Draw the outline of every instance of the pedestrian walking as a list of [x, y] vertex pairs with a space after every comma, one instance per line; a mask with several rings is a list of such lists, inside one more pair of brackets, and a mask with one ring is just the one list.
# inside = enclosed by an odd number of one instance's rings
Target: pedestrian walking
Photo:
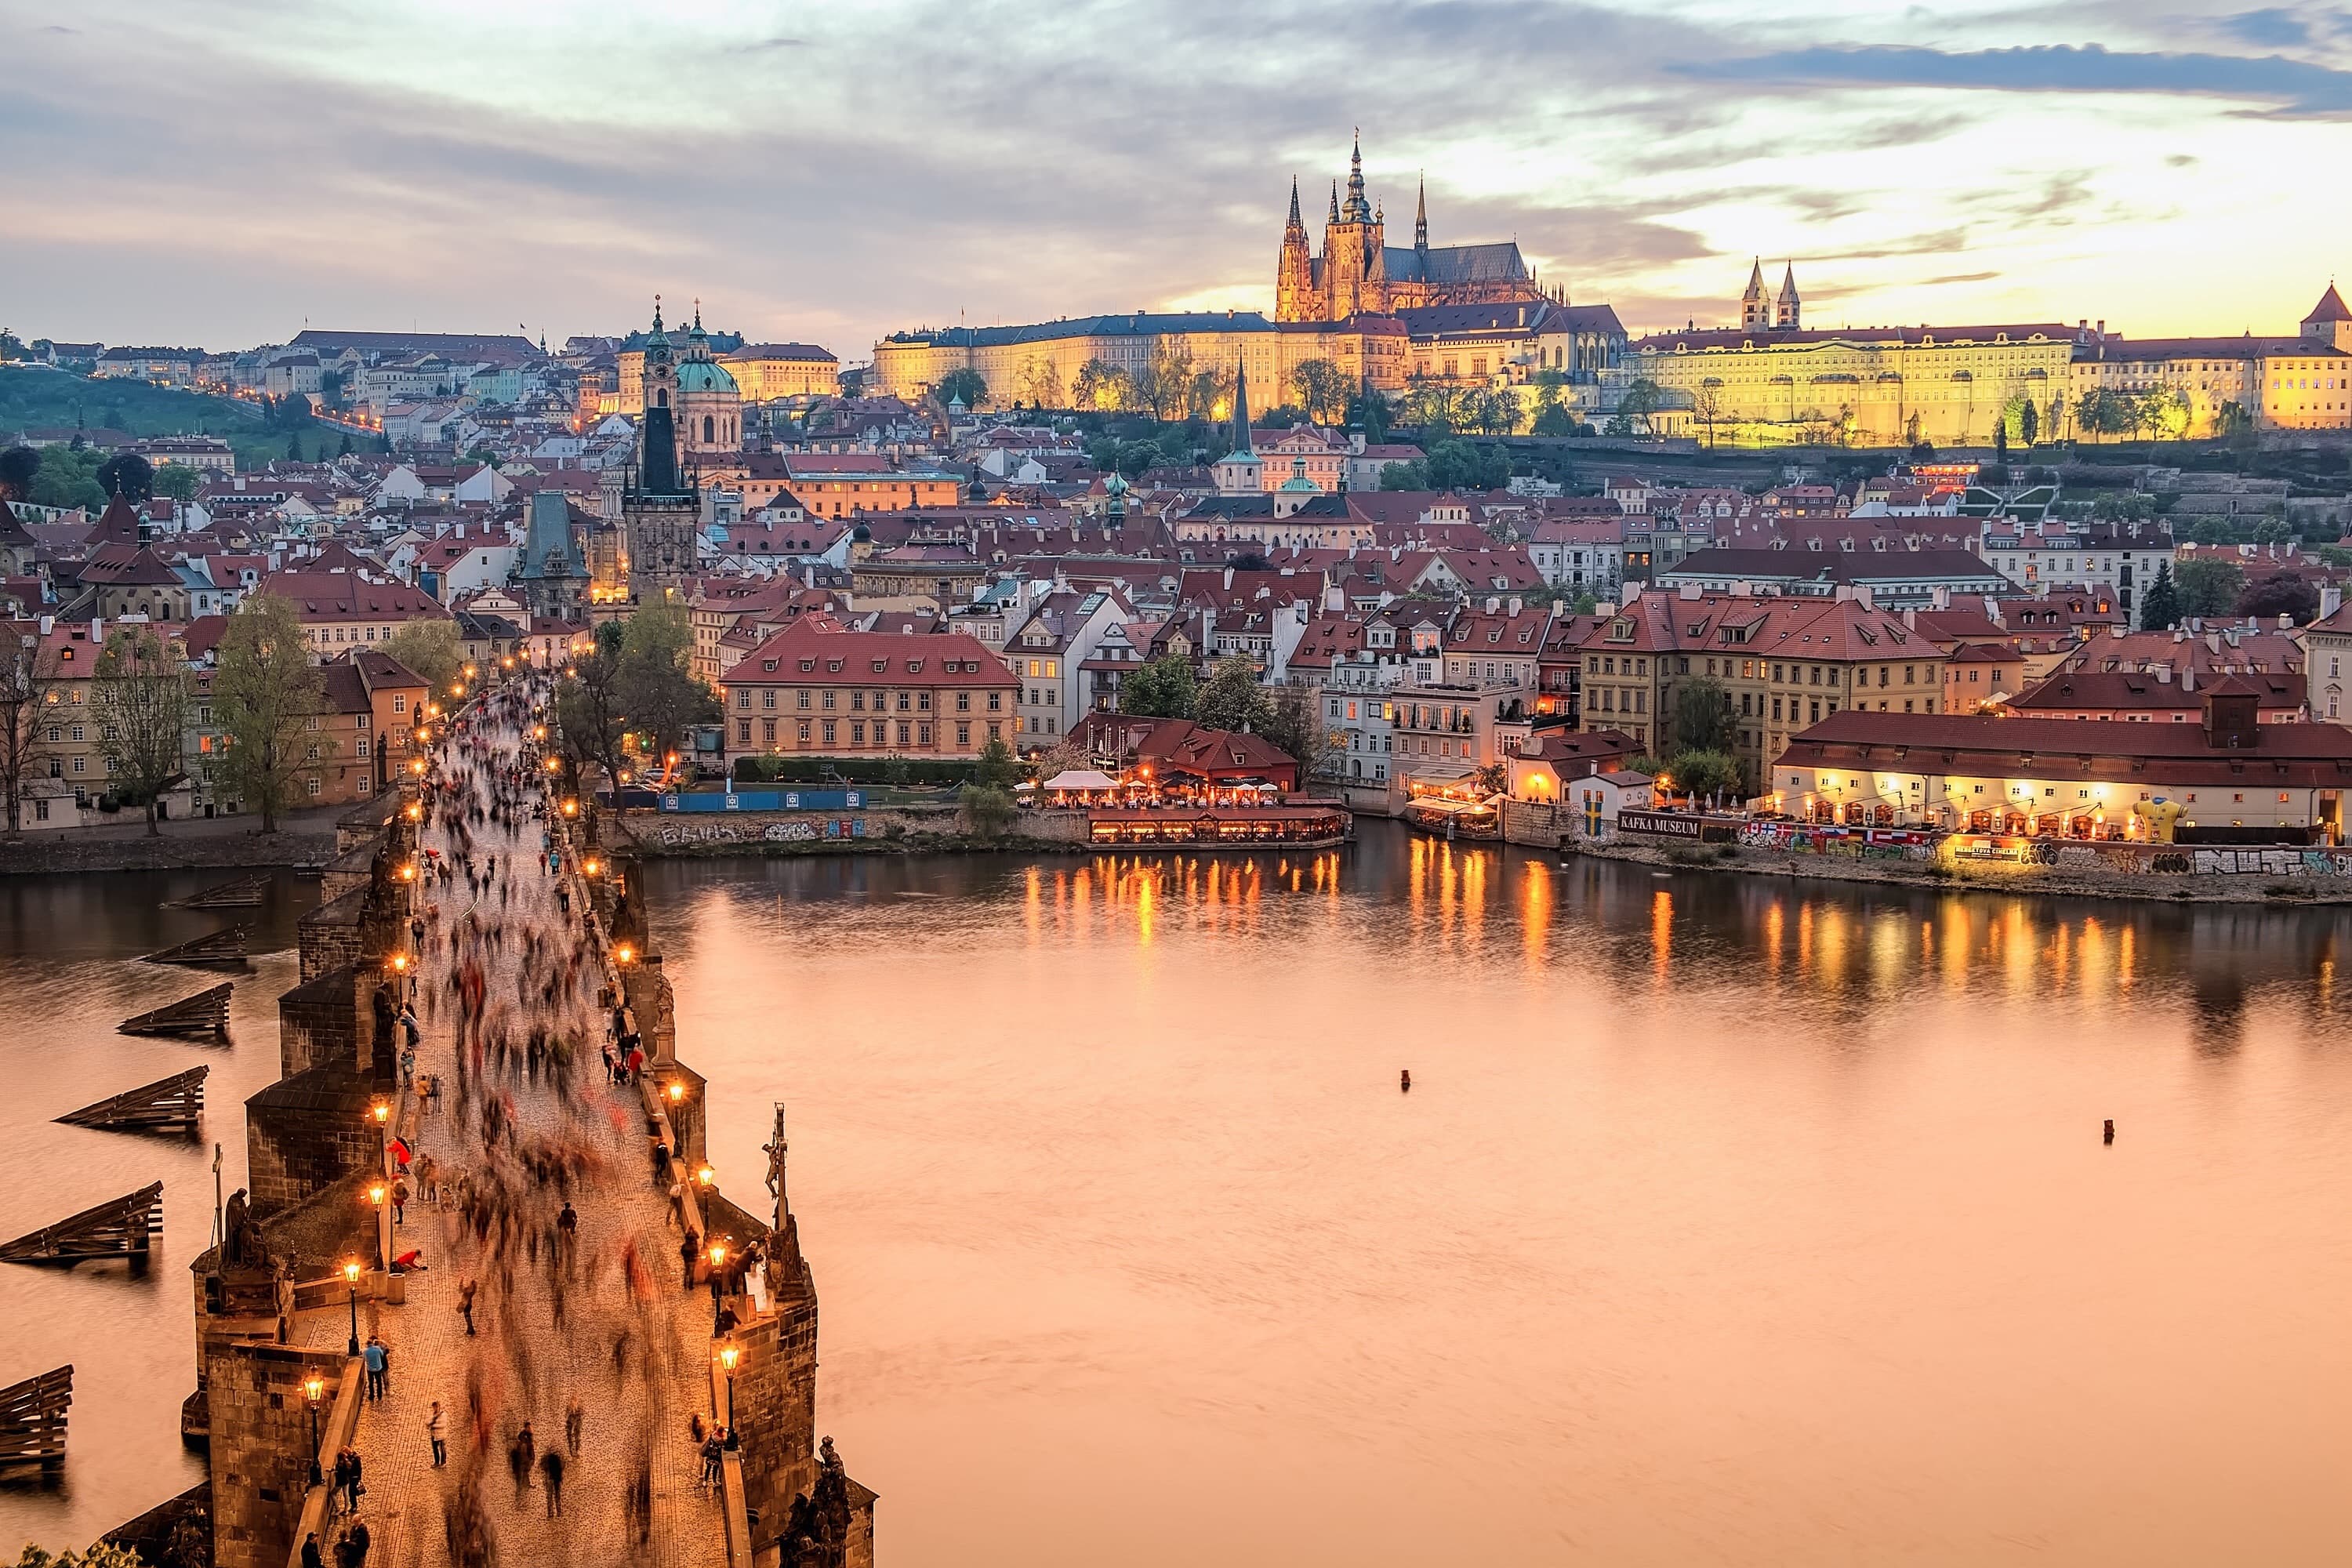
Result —
[[477, 1281], [470, 1276], [461, 1281], [459, 1291], [459, 1310], [464, 1318], [467, 1337], [476, 1336], [476, 1327], [473, 1315], [474, 1302], [477, 1290]]
[[562, 1516], [562, 1489], [564, 1477], [565, 1460], [561, 1451], [551, 1447], [541, 1458], [540, 1466], [546, 1490], [546, 1514], [551, 1518]]
[[385, 1391], [385, 1373], [387, 1363], [385, 1349], [377, 1336], [372, 1333], [363, 1348], [362, 1356], [366, 1377], [366, 1396], [370, 1402], [381, 1402]]
[[431, 1403], [430, 1412], [425, 1425], [430, 1443], [433, 1468], [441, 1468], [446, 1463], [446, 1448], [444, 1436], [445, 1419], [441, 1402], [436, 1400]]
[[316, 1531], [307, 1533], [300, 1551], [299, 1568], [326, 1568]]
[[530, 1421], [524, 1420], [517, 1438], [522, 1454], [526, 1486], [530, 1486], [529, 1472], [535, 1460], [537, 1453], [536, 1440]]
[[577, 1394], [570, 1398], [567, 1404], [565, 1418], [565, 1444], [570, 1455], [574, 1458], [579, 1456], [583, 1421], [583, 1408]]
[[514, 1506], [520, 1508], [527, 1483], [528, 1463], [524, 1458], [521, 1441], [519, 1437], [510, 1442], [508, 1458], [514, 1488]]

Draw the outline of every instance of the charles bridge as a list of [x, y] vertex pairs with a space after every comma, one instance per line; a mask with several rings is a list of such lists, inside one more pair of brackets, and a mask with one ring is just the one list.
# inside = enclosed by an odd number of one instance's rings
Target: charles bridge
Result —
[[[776, 1106], [765, 1203], [756, 1214], [729, 1200], [706, 1159], [706, 1081], [678, 1058], [672, 994], [636, 889], [633, 850], [599, 851], [597, 820], [547, 812], [552, 852], [531, 858], [523, 821], [498, 855], [515, 873], [498, 910], [526, 940], [497, 948], [489, 987], [529, 999], [521, 951], [574, 942], [586, 959], [577, 1040], [605, 1024], [641, 1041], [646, 1063], [635, 1084], [575, 1089], [551, 1068], [475, 1086], [504, 1107], [512, 1137], [564, 1141], [582, 1152], [565, 1197], [578, 1207], [560, 1269], [550, 1228], [548, 1269], [515, 1270], [501, 1223], [488, 1250], [448, 1192], [482, 1149], [468, 1121], [457, 1005], [441, 1002], [456, 945], [424, 919], [432, 876], [422, 853], [432, 801], [412, 784], [341, 829], [318, 907], [299, 921], [299, 982], [279, 998], [280, 1078], [247, 1100], [247, 1185], [223, 1206], [215, 1244], [192, 1265], [194, 1388], [183, 1407], [183, 1436], [207, 1454], [207, 1479], [110, 1534], [155, 1562], [205, 1560], [222, 1568], [301, 1568], [306, 1541], [326, 1554], [361, 1522], [377, 1561], [404, 1563], [637, 1563], [735, 1568], [871, 1568], [875, 1493], [848, 1478], [815, 1427], [817, 1297], [786, 1194], [784, 1115]], [[516, 1466], [511, 1501], [488, 1475], [524, 1438], [551, 1456], [560, 1437], [571, 1463], [546, 1479]], [[163, 1110], [124, 1095], [125, 1115], [176, 1114], [201, 1079], [164, 1090]], [[403, 1070], [402, 1003], [417, 1009], [417, 1056]], [[337, 1459], [349, 1449], [362, 1465], [358, 1495], [338, 1486]], [[371, 1399], [367, 1355], [383, 1346], [386, 1385]], [[733, 1432], [706, 1453], [688, 1429]]]

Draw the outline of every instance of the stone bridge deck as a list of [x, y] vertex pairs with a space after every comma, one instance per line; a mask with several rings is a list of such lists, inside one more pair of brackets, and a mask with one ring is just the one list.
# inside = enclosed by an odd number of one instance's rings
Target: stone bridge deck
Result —
[[[452, 1563], [446, 1523], [465, 1489], [472, 1488], [503, 1563], [722, 1565], [730, 1559], [719, 1498], [697, 1484], [702, 1462], [688, 1434], [690, 1414], [710, 1415], [711, 1304], [705, 1290], [687, 1288], [667, 1197], [650, 1180], [638, 1090], [608, 1087], [599, 1057], [598, 970], [583, 966], [580, 993], [548, 1008], [533, 990], [527, 1006], [517, 999], [522, 958], [568, 952], [583, 900], [574, 897], [571, 921], [559, 910], [534, 823], [518, 832], [477, 828], [476, 855], [496, 854], [509, 890], [473, 900], [462, 878], [425, 894], [441, 904], [439, 922], [427, 932], [417, 997], [425, 1031], [417, 1067], [443, 1080], [437, 1107], [402, 1096], [401, 1119], [419, 1156], [433, 1159], [446, 1183], [459, 1168], [484, 1169], [479, 1108], [485, 1091], [509, 1097], [520, 1135], [576, 1141], [598, 1164], [571, 1193], [579, 1218], [575, 1265], [558, 1291], [545, 1238], [562, 1201], [551, 1188], [536, 1189], [523, 1214], [540, 1232], [538, 1265], [520, 1226], [503, 1265], [478, 1242], [451, 1199], [438, 1210], [418, 1194], [394, 1232], [394, 1254], [419, 1248], [425, 1271], [404, 1274], [404, 1303], [360, 1301], [359, 1338], [376, 1332], [393, 1351], [386, 1396], [363, 1406], [355, 1440], [365, 1467], [359, 1511], [373, 1537], [369, 1563], [408, 1568]], [[505, 1002], [516, 1058], [507, 1075], [490, 1066], [462, 1101], [448, 931], [471, 909], [508, 928], [504, 946], [482, 952], [489, 1010]], [[550, 1517], [542, 1475], [519, 1492], [509, 1478], [509, 1444], [527, 1419], [541, 1453], [564, 1445], [567, 1404], [576, 1398], [584, 1413], [577, 1456], [567, 1453], [560, 1517]], [[568, 1085], [526, 1075], [520, 1055], [531, 1022], [571, 1034], [577, 1047]], [[351, 1330], [345, 1307], [301, 1313], [298, 1343], [341, 1351]], [[625, 1499], [641, 1456], [650, 1456], [650, 1536], [642, 1546]], [[433, 1400], [442, 1404], [448, 1464], [433, 1466], [425, 1422]], [[641, 1298], [625, 1286], [621, 1258], [633, 1247], [649, 1288]], [[461, 1280], [478, 1280], [471, 1337], [457, 1309]], [[349, 1522], [338, 1516], [320, 1538], [328, 1549]], [[431, 830], [424, 842], [447, 849]]]

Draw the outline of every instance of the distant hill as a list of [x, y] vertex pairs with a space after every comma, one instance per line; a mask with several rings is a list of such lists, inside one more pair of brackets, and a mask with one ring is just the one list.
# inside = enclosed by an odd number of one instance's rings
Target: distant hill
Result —
[[168, 389], [128, 380], [96, 380], [44, 366], [12, 364], [0, 368], [0, 439], [26, 428], [85, 426], [115, 428], [141, 437], [188, 433], [245, 437], [260, 432], [264, 421], [259, 408], [233, 399]]

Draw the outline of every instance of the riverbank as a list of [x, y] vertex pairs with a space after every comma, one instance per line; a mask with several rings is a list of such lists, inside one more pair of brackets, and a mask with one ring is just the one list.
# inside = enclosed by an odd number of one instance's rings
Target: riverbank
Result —
[[283, 830], [268, 836], [247, 828], [233, 834], [178, 834], [92, 837], [78, 833], [44, 835], [0, 844], [0, 876], [209, 868], [228, 869], [317, 868], [331, 861], [338, 853], [338, 836], [331, 826], [321, 830]]
[[2234, 874], [2131, 875], [2075, 867], [2008, 862], [1848, 858], [1729, 844], [1651, 845], [1622, 838], [1603, 842], [1577, 838], [1561, 842], [1559, 853], [1682, 870], [1698, 869], [1754, 876], [2012, 894], [2146, 901], [2309, 905], [2352, 904], [2352, 879], [2332, 876]]

